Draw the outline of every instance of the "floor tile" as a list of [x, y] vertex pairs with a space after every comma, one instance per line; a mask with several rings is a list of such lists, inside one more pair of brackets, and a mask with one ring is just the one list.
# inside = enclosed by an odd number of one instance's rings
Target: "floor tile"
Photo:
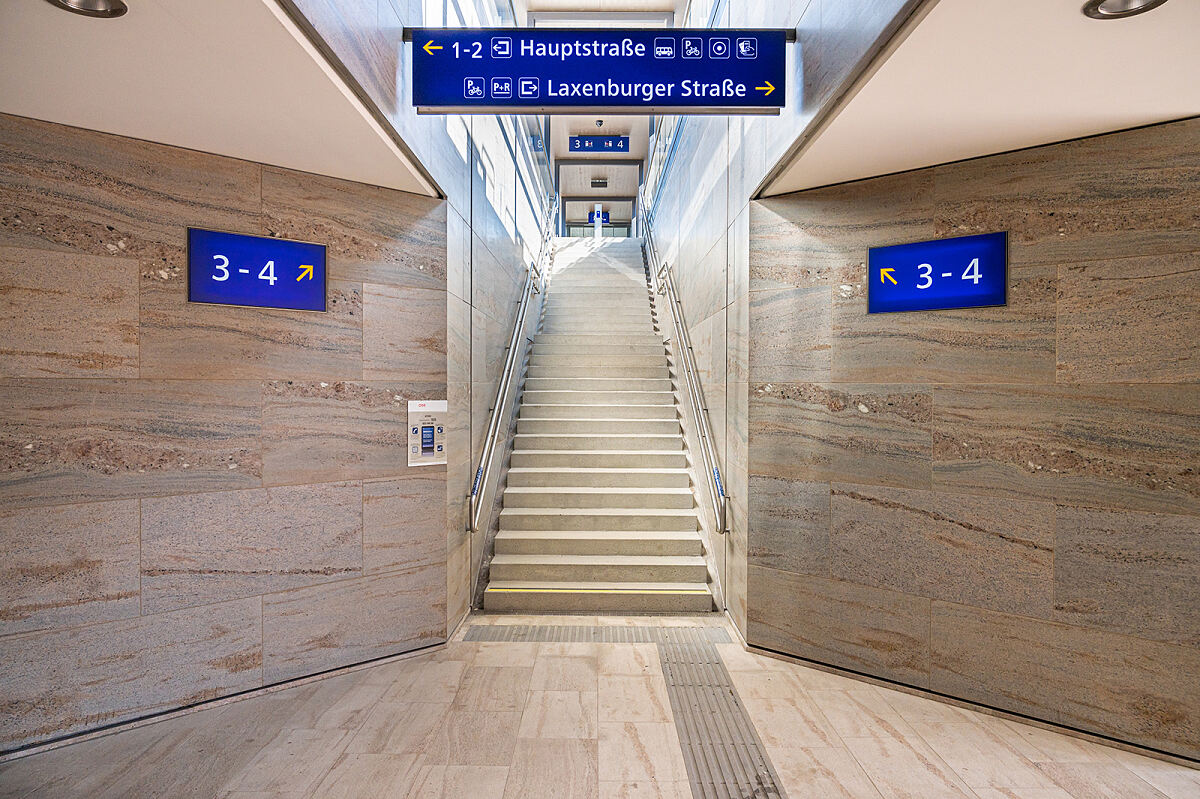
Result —
[[910, 726], [901, 717], [896, 710], [889, 705], [880, 692], [871, 686], [863, 684], [860, 688], [849, 690], [811, 690], [806, 693], [841, 737], [894, 737], [912, 733]]
[[601, 722], [664, 722], [673, 721], [664, 677], [660, 675], [639, 676], [633, 675], [606, 675], [599, 678], [599, 718]]
[[522, 738], [544, 738], [593, 739], [598, 736], [597, 715], [597, 692], [557, 691], [531, 691], [525, 705], [518, 733]]
[[599, 673], [606, 675], [637, 675], [650, 676], [662, 673], [657, 644], [618, 644], [605, 646], [601, 651], [599, 657]]
[[599, 799], [693, 799], [693, 795], [688, 782], [653, 782], [645, 780], [638, 782], [623, 782], [603, 781], [599, 782]]
[[467, 668], [452, 706], [457, 710], [477, 710], [503, 712], [519, 712], [523, 709], [533, 669], [528, 667], [494, 667], [473, 665]]
[[969, 787], [1012, 788], [1053, 788], [1054, 783], [1017, 749], [1008, 745], [1003, 737], [994, 734], [988, 726], [969, 722], [955, 723], [918, 723], [912, 724], [915, 731], [962, 779]]
[[540, 691], [569, 691], [592, 692], [597, 691], [597, 659], [590, 657], [539, 656], [534, 666], [529, 689]]
[[509, 766], [511, 758], [521, 717], [521, 713], [505, 713], [481, 711], [459, 711], [451, 710], [434, 731], [425, 747], [423, 763], [433, 765]]
[[855, 759], [845, 748], [835, 748], [768, 747], [768, 753], [784, 789], [789, 797], [820, 797], [824, 799], [880, 799], [880, 795]]
[[502, 799], [508, 774], [508, 767], [421, 765], [416, 769], [412, 787], [405, 799]]
[[360, 754], [343, 754], [311, 795], [313, 799], [387, 799], [400, 794], [408, 788], [417, 758], [415, 755]]
[[593, 740], [558, 740], [521, 738], [517, 743], [504, 795], [505, 799], [598, 799], [598, 753], [597, 742]]
[[345, 748], [349, 733], [339, 730], [296, 729], [283, 731], [260, 752], [227, 786], [228, 790], [279, 792], [304, 792], [312, 788], [329, 770]]
[[675, 727], [670, 723], [613, 722], [600, 724], [599, 741], [599, 773], [602, 781], [637, 782], [641, 781], [666, 782], [686, 780], [687, 774]]
[[974, 799], [972, 792], [938, 756], [924, 743], [914, 739], [866, 738], [850, 738], [845, 741], [847, 747], [884, 799]]
[[1167, 795], [1158, 790], [1117, 762], [1084, 764], [1072, 763], [1039, 763], [1038, 768], [1048, 775], [1056, 784], [1078, 799], [1167, 799]]
[[450, 704], [384, 701], [378, 704], [366, 718], [362, 726], [354, 733], [347, 746], [347, 751], [354, 753], [395, 754], [418, 753], [423, 752], [430, 738], [450, 711]]

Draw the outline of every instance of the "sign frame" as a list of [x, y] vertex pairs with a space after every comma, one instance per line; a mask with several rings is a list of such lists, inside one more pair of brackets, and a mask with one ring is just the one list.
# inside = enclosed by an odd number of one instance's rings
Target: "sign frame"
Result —
[[[984, 308], [1007, 307], [1009, 298], [1010, 260], [1009, 230], [981, 233], [905, 242], [868, 248], [866, 260], [867, 314], [888, 314], [929, 312]], [[905, 247], [914, 247], [919, 245], [936, 246], [965, 239], [979, 239], [996, 236], [1003, 236], [1003, 297], [1001, 302], [983, 302], [976, 304], [963, 304], [945, 305], [938, 307], [882, 309], [872, 310], [871, 304], [875, 271], [872, 264], [873, 254], [877, 251]]]
[[[329, 271], [328, 246], [322, 243], [295, 239], [289, 239], [218, 229], [197, 227], [190, 225], [185, 228], [185, 267], [184, 272], [186, 291], [186, 302], [209, 306], [243, 308], [301, 313], [329, 313]], [[264, 305], [248, 305], [230, 302], [228, 303], [194, 299], [192, 295], [191, 272], [192, 268], [191, 235], [193, 230], [208, 233], [213, 233], [320, 247], [324, 263], [322, 285], [323, 309], [289, 308]]]
[[[798, 42], [795, 28], [742, 28], [720, 29], [698, 28], [642, 28], [626, 27], [606, 29], [583, 28], [405, 27], [402, 34], [403, 42], [412, 43], [409, 75], [412, 81], [414, 93], [412, 106], [418, 114], [475, 114], [588, 115], [592, 114], [617, 115], [779, 115], [788, 102], [788, 83], [792, 75], [788, 68], [791, 57], [787, 45]], [[441, 34], [458, 35], [470, 34], [484, 38], [527, 35], [532, 32], [591, 35], [601, 32], [607, 35], [634, 34], [662, 38], [674, 36], [682, 43], [682, 37], [698, 38], [711, 37], [727, 39], [726, 46], [740, 33], [745, 36], [769, 34], [783, 36], [784, 60], [778, 79], [779, 86], [772, 85], [769, 80], [763, 79], [777, 95], [780, 104], [725, 106], [714, 104], [690, 106], [678, 105], [611, 106], [598, 102], [576, 105], [472, 104], [466, 103], [441, 105], [419, 104], [416, 97], [419, 42], [415, 38], [419, 31], [421, 36]], [[467, 79], [482, 81], [490, 86], [492, 76], [482, 74], [488, 70], [479, 69], [479, 75]], [[732, 53], [718, 58], [733, 63], [746, 59], [732, 57]], [[746, 87], [752, 93], [755, 87]], [[513, 90], [507, 97], [518, 93]]]

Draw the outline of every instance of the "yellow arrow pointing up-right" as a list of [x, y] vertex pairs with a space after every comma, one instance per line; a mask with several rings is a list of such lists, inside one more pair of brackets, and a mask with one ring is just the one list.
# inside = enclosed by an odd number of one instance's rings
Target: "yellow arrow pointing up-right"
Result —
[[438, 46], [433, 44], [433, 40], [431, 40], [422, 48], [430, 55], [434, 55], [433, 51], [443, 49], [443, 46]]
[[769, 96], [776, 88], [768, 81], [764, 81], [765, 85], [763, 86], [756, 87], [756, 90], [765, 91], [765, 96]]
[[892, 275], [894, 268], [882, 268], [880, 271], [881, 279], [881, 283], [885, 283], [885, 279], [891, 281], [892, 284], [897, 284], [897, 282]]
[[297, 282], [306, 277], [310, 280], [312, 279], [313, 271], [313, 265], [302, 265], [300, 275], [296, 278]]

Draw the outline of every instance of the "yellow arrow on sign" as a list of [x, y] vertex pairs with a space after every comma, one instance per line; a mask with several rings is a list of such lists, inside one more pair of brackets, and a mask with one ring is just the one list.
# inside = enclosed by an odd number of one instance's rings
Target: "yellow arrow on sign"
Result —
[[880, 270], [881, 279], [881, 283], [883, 283], [885, 279], [890, 280], [893, 284], [897, 284], [897, 282], [892, 275], [894, 268], [884, 268]]
[[302, 265], [300, 275], [295, 279], [298, 281], [306, 277], [311, 280], [313, 273], [313, 265]]
[[433, 44], [433, 40], [431, 40], [422, 48], [430, 55], [434, 55], [433, 50], [439, 50], [444, 48], [442, 46], [438, 46]]
[[756, 90], [765, 91], [765, 96], [769, 96], [776, 88], [768, 81], [764, 81], [765, 86], [756, 87]]

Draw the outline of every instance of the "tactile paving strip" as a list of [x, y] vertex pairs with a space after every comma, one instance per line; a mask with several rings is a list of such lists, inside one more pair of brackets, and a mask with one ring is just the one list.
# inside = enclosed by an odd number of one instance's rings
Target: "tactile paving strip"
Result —
[[472, 625], [466, 632], [465, 641], [653, 643], [657, 646], [694, 799], [785, 799], [785, 792], [714, 644], [731, 642], [727, 631], [721, 628], [693, 627], [621, 627], [526, 625]]

